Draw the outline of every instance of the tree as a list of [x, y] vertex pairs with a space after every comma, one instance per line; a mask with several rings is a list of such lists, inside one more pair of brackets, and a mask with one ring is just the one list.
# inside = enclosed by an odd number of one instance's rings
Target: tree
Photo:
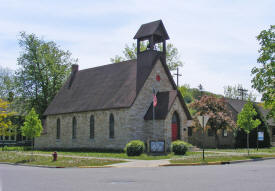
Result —
[[78, 61], [73, 59], [72, 60], [70, 51], [62, 51], [53, 41], [47, 42], [39, 38], [34, 34], [26, 34], [25, 32], [21, 32], [20, 35], [19, 44], [22, 49], [21, 55], [18, 59], [18, 64], [20, 68], [16, 72], [16, 79], [18, 86], [18, 92], [21, 99], [24, 103], [26, 108], [28, 111], [33, 107], [35, 108], [41, 118], [43, 113], [56, 94], [63, 84], [65, 80], [68, 76], [70, 72], [70, 66]]
[[259, 52], [260, 54], [257, 60], [257, 62], [261, 65], [258, 67], [254, 67], [252, 70], [252, 75], [254, 75], [253, 79], [252, 80], [252, 87], [259, 91], [259, 92], [263, 94], [262, 99], [264, 102], [265, 107], [270, 110], [268, 114], [268, 118], [273, 118], [274, 121], [275, 119], [275, 77], [274, 79], [275, 73], [275, 61], [274, 63], [275, 57], [275, 25], [271, 25], [269, 29], [261, 31], [259, 35], [257, 37], [258, 42], [259, 40], [260, 47]]
[[188, 104], [192, 102], [194, 98], [193, 97], [191, 89], [189, 85], [188, 84], [184, 84], [186, 85], [181, 86], [178, 88], [183, 97], [186, 104]]
[[[183, 62], [180, 59], [180, 58], [178, 50], [173, 44], [169, 43], [168, 42], [166, 49], [166, 58], [168, 67], [170, 71], [176, 70], [177, 67], [183, 66]], [[132, 43], [132, 45], [130, 46], [126, 44], [124, 49], [123, 52], [124, 57], [117, 55], [109, 60], [113, 63], [123, 62], [121, 61], [136, 59], [137, 57], [137, 45], [136, 43]], [[140, 50], [142, 51], [146, 50], [147, 46], [147, 45], [145, 42], [141, 42], [140, 45]], [[161, 44], [157, 44], [156, 47], [157, 50], [162, 50], [163, 48]]]
[[[238, 89], [244, 89], [242, 85], [240, 84], [236, 85], [233, 86], [229, 85], [224, 87], [224, 96], [228, 98], [237, 99], [241, 99], [241, 95]], [[249, 93], [244, 94], [244, 95], [243, 99], [246, 100], [250, 100], [248, 99], [255, 101], [256, 99], [256, 95], [251, 91], [247, 92]]]
[[233, 119], [232, 120], [232, 115], [230, 111], [227, 109], [225, 101], [223, 98], [218, 98], [212, 95], [209, 96], [205, 95], [199, 100], [196, 100], [192, 103], [189, 106], [197, 111], [196, 116], [207, 115], [210, 117], [207, 124], [211, 125], [210, 126], [210, 129], [214, 132], [216, 144], [217, 147], [219, 147], [219, 141], [218, 132], [223, 129], [234, 130], [236, 125]]
[[0, 100], [0, 136], [4, 137], [7, 136], [13, 135], [15, 132], [13, 128], [12, 123], [9, 118], [10, 116], [14, 115], [14, 113], [9, 111], [9, 102], [5, 101], [1, 99]]
[[16, 88], [14, 72], [11, 70], [7, 68], [4, 68], [0, 66], [0, 97], [9, 101], [10, 102], [12, 102], [15, 94], [16, 94]]
[[257, 113], [254, 108], [253, 105], [253, 103], [249, 100], [244, 106], [242, 110], [238, 115], [237, 123], [238, 127], [239, 127], [245, 131], [247, 135], [247, 142], [248, 156], [249, 154], [249, 135], [250, 131], [259, 126], [261, 123], [259, 119], [255, 119], [254, 121], [254, 117], [256, 117]]
[[42, 126], [40, 118], [39, 120], [39, 116], [36, 112], [34, 108], [32, 108], [30, 112], [29, 112], [25, 118], [25, 120], [24, 124], [21, 128], [22, 135], [27, 137], [28, 138], [33, 140], [32, 143], [32, 151], [34, 148], [34, 138], [40, 136], [43, 129]]

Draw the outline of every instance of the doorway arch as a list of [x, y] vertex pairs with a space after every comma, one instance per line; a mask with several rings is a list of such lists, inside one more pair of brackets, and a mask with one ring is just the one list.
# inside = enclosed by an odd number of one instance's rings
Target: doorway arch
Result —
[[178, 113], [175, 111], [173, 114], [171, 124], [172, 140], [172, 141], [179, 140], [180, 138], [180, 119]]

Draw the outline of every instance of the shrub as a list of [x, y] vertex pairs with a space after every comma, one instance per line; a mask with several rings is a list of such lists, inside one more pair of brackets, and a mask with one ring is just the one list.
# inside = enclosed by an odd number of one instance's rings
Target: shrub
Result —
[[173, 142], [172, 143], [171, 147], [172, 153], [173, 151], [175, 155], [183, 155], [187, 152], [188, 148], [190, 145], [190, 144], [183, 141], [178, 140]]
[[143, 142], [139, 140], [133, 140], [126, 144], [125, 150], [128, 156], [137, 156], [141, 155], [144, 151], [145, 150], [145, 146]]

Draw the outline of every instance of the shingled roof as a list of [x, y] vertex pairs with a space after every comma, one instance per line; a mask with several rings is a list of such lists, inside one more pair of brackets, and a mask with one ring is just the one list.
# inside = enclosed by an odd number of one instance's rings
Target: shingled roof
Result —
[[130, 60], [124, 62], [106, 65], [89, 69], [77, 71], [75, 75], [72, 82], [71, 86], [69, 86], [71, 75], [70, 77], [57, 94], [44, 113], [44, 115], [49, 115], [65, 113], [77, 112], [108, 109], [117, 108], [130, 107], [134, 100], [136, 96], [136, 60]]
[[152, 22], [141, 25], [141, 26], [138, 31], [134, 37], [134, 39], [140, 39], [148, 37], [154, 35], [161, 36], [165, 39], [163, 40], [168, 40], [169, 38], [168, 34], [164, 26], [162, 21], [161, 20], [157, 20], [157, 21]]
[[[158, 120], [163, 120], [165, 119], [173, 104], [177, 96], [177, 90], [171, 90], [173, 91], [158, 92], [156, 96], [157, 96], [157, 105], [155, 108], [155, 119]], [[151, 104], [147, 112], [144, 117], [145, 120], [152, 120], [153, 118], [153, 104]]]
[[[246, 100], [242, 100], [227, 98], [225, 98], [226, 102], [237, 112], [237, 114], [241, 112], [242, 110], [242, 109], [247, 102]], [[263, 107], [260, 103], [256, 102], [253, 102], [254, 107], [256, 107], [260, 110], [259, 111], [265, 119], [267, 119], [268, 110], [263, 108]], [[270, 118], [271, 119], [265, 120], [267, 121], [268, 125], [273, 126], [275, 126], [275, 124], [274, 120]]]

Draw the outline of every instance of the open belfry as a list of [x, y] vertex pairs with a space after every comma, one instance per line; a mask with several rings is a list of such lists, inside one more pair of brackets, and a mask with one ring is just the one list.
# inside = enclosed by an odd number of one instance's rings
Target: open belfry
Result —
[[[178, 139], [187, 141], [187, 128], [190, 123], [191, 116], [167, 66], [166, 61], [166, 42], [169, 38], [168, 34], [161, 20], [159, 20], [141, 25], [134, 37], [137, 41], [137, 59], [124, 61], [119, 63], [114, 63], [84, 70], [78, 70], [78, 65], [73, 65], [71, 74], [48, 107], [45, 112], [46, 119], [42, 136], [35, 140], [35, 148], [80, 148], [103, 149], [123, 149], [128, 142], [132, 140], [143, 140], [147, 145], [147, 149], [154, 151], [167, 151], [170, 147], [171, 142]], [[143, 41], [148, 44], [147, 49], [141, 52], [140, 46]], [[162, 50], [157, 49], [159, 43], [163, 46]]]

